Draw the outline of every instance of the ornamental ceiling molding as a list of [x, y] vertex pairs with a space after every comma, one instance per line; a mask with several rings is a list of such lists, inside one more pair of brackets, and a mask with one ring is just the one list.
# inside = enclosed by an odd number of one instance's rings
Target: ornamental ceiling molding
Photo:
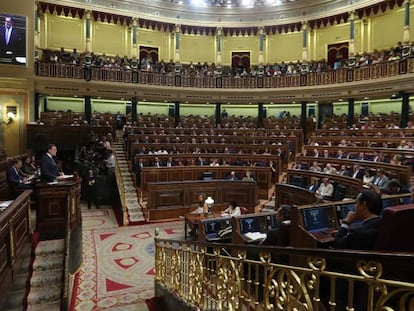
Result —
[[[403, 6], [404, 0], [369, 1], [365, 0], [357, 1], [358, 0], [351, 1], [365, 4], [365, 6], [359, 8], [352, 5], [348, 5], [347, 9], [339, 13], [335, 10], [330, 11], [331, 14], [324, 16], [322, 11], [317, 18], [312, 19], [310, 15], [304, 14], [293, 22], [292, 19], [275, 19], [263, 25], [263, 19], [253, 22], [253, 27], [249, 22], [245, 22], [241, 16], [238, 23], [231, 27], [220, 20], [214, 21], [215, 27], [211, 27], [211, 23], [204, 25], [200, 25], [200, 21], [184, 20], [177, 18], [173, 21], [160, 15], [150, 18], [141, 12], [131, 14], [131, 11], [125, 11], [118, 9], [97, 6], [90, 3], [94, 2], [105, 3], [109, 4], [109, 1], [101, 0], [69, 0], [63, 1], [53, 0], [38, 2], [39, 12], [41, 14], [47, 12], [51, 14], [63, 15], [67, 17], [72, 17], [83, 18], [87, 10], [91, 11], [93, 19], [97, 21], [110, 23], [131, 25], [133, 18], [137, 18], [139, 26], [146, 29], [151, 29], [166, 32], [174, 32], [176, 23], [180, 25], [182, 34], [207, 35], [215, 35], [218, 27], [222, 27], [224, 35], [237, 36], [256, 35], [260, 26], [263, 26], [264, 31], [267, 35], [271, 34], [301, 31], [301, 26], [303, 21], [307, 21], [310, 29], [315, 29], [334, 25], [347, 22], [350, 10], [354, 9], [356, 14], [360, 19], [384, 13], [388, 10]], [[367, 5], [372, 1], [376, 4]], [[342, 2], [342, 0], [329, 2]], [[190, 15], [194, 18], [197, 14]], [[327, 8], [326, 4], [323, 8]]]

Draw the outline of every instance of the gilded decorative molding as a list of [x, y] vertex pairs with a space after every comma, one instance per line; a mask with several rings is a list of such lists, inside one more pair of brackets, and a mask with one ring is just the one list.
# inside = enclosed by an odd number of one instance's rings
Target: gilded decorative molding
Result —
[[[339, 310], [338, 294], [345, 299], [346, 310], [356, 310], [356, 303], [361, 303], [360, 299], [364, 298], [363, 304], [368, 305], [368, 310], [409, 311], [414, 302], [414, 283], [397, 281], [382, 277], [382, 263], [362, 260], [356, 262], [356, 268], [349, 267], [346, 273], [327, 269], [327, 259], [322, 256], [306, 256], [304, 265], [280, 264], [277, 259], [271, 260], [270, 253], [263, 252], [258, 260], [246, 258], [246, 251], [233, 248], [226, 256], [225, 245], [215, 245], [208, 248], [203, 245], [193, 244], [183, 241], [172, 241], [155, 239], [156, 255], [155, 259], [156, 273], [155, 281], [187, 304], [197, 306], [202, 310], [241, 310], [242, 306], [250, 305], [254, 310], [324, 310], [323, 303], [329, 305], [331, 310]], [[283, 253], [289, 253], [288, 249]]]

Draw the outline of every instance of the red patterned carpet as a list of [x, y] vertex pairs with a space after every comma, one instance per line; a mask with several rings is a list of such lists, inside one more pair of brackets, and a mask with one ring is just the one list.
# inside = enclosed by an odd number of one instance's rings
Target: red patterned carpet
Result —
[[160, 236], [166, 238], [182, 238], [184, 227], [183, 221], [152, 224], [130, 227], [118, 227], [111, 209], [91, 210], [82, 210], [83, 220], [83, 264], [75, 279], [73, 306], [72, 310], [80, 311], [99, 310], [115, 310], [119, 311], [140, 310], [148, 310], [144, 300], [154, 296], [154, 230], [157, 226], [160, 230]]

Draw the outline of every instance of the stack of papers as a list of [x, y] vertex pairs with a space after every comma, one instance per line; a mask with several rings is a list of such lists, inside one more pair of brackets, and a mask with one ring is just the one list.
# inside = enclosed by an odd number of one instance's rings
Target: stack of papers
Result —
[[256, 232], [249, 232], [244, 235], [244, 236], [249, 239], [253, 241], [257, 241], [266, 239], [267, 235], [266, 233]]
[[7, 201], [1, 201], [0, 204], [0, 211], [4, 211], [13, 201], [14, 200], [9, 200]]

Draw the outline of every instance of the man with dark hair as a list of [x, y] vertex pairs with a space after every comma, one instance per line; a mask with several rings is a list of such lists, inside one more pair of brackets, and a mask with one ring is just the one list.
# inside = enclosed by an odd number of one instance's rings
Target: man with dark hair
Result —
[[[347, 216], [343, 220], [340, 228], [335, 237], [334, 247], [345, 249], [370, 250], [374, 247], [379, 229], [380, 223], [380, 215], [383, 209], [380, 195], [374, 191], [370, 190], [364, 190], [357, 195], [355, 210], [348, 212]], [[354, 226], [350, 225], [356, 221], [362, 221], [361, 225]]]
[[41, 177], [42, 181], [49, 182], [54, 182], [61, 175], [58, 171], [58, 170], [54, 157], [56, 157], [57, 152], [57, 148], [55, 144], [49, 144], [47, 148], [47, 152], [43, 156], [41, 159], [40, 163], [41, 173]]
[[21, 56], [25, 56], [24, 45], [25, 47], [25, 39], [13, 25], [13, 16], [5, 16], [4, 21], [4, 26], [0, 26], [0, 57], [3, 57], [11, 59], [15, 57]]
[[275, 229], [269, 231], [265, 240], [260, 245], [279, 246], [289, 246], [290, 242], [289, 233], [290, 224], [291, 222], [290, 217], [291, 209], [290, 205], [282, 205], [278, 208], [276, 217], [279, 227]]
[[9, 185], [13, 191], [14, 193], [18, 193], [20, 191], [27, 189], [32, 189], [32, 185], [29, 183], [27, 178], [22, 176], [20, 170], [22, 166], [22, 160], [20, 159], [14, 159], [11, 166], [7, 169], [7, 180]]

